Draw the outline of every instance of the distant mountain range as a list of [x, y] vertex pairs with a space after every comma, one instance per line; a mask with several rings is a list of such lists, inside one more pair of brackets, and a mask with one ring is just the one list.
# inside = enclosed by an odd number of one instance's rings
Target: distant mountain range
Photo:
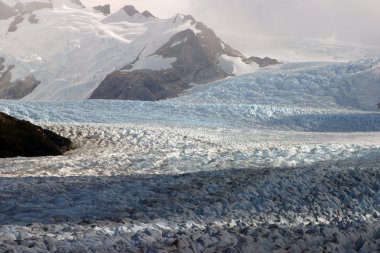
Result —
[[168, 19], [159, 19], [148, 11], [140, 12], [132, 6], [125, 6], [116, 13], [110, 14], [110, 5], [102, 5], [87, 8], [78, 0], [39, 0], [35, 1], [17, 0], [0, 0], [0, 99], [51, 100], [116, 99], [143, 100], [158, 100], [176, 96], [193, 85], [206, 83], [232, 76], [253, 72], [259, 68], [279, 63], [271, 58], [247, 57], [222, 41], [209, 27], [190, 16], [178, 14]]

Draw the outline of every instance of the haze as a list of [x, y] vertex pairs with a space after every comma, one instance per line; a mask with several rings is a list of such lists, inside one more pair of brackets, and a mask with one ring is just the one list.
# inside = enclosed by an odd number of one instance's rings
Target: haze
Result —
[[192, 15], [207, 24], [220, 33], [233, 33], [274, 36], [318, 38], [327, 38], [376, 45], [380, 45], [380, 31], [377, 27], [380, 21], [378, 10], [380, 10], [380, 1], [375, 0], [291, 0], [197, 0], [88, 0], [83, 0], [84, 4], [89, 6], [102, 3], [110, 3], [114, 11], [127, 4], [131, 4], [142, 10], [147, 9], [160, 18], [166, 18], [174, 15], [179, 12]]

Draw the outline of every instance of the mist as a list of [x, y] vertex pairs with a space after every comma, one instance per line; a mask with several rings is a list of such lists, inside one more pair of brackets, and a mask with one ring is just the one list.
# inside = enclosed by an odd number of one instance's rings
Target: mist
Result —
[[355, 43], [380, 46], [380, 30], [377, 26], [380, 22], [380, 16], [378, 12], [380, 8], [380, 1], [375, 0], [276, 0], [190, 0], [87, 0], [82, 0], [85, 5], [90, 6], [102, 3], [110, 3], [114, 12], [126, 4], [132, 4], [141, 11], [147, 9], [159, 18], [168, 18], [178, 13], [192, 14], [197, 20], [205, 23], [219, 34], [233, 36], [258, 36], [296, 38], [321, 39], [344, 41]]

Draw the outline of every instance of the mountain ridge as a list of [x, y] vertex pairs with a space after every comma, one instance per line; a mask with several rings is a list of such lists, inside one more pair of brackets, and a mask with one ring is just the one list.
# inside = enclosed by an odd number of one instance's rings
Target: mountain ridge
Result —
[[[169, 96], [157, 96], [161, 99], [178, 95], [192, 83], [204, 83], [235, 75], [256, 71], [260, 66], [253, 61], [249, 61], [242, 54], [225, 43], [210, 28], [188, 15], [179, 14], [169, 19], [159, 19], [147, 11], [141, 12], [129, 4], [117, 12], [106, 15], [92, 8], [83, 8], [80, 1], [63, 0], [45, 1], [31, 2], [26, 5], [22, 2], [16, 5], [28, 6], [27, 11], [18, 11], [16, 16], [0, 21], [0, 33], [3, 45], [0, 51], [0, 57], [4, 58], [4, 66], [14, 66], [8, 73], [12, 76], [8, 83], [1, 85], [9, 89], [15, 89], [12, 83], [31, 77], [39, 84], [31, 89], [21, 89], [31, 91], [21, 98], [27, 100], [81, 100], [90, 98], [97, 94], [96, 98], [106, 98], [96, 90], [101, 86], [104, 91], [106, 78], [118, 71], [124, 76], [130, 72], [136, 71], [158, 75], [160, 90], [167, 90], [162, 86], [170, 86], [170, 92], [163, 92]], [[173, 77], [165, 77], [155, 72], [167, 70], [179, 80], [178, 87], [171, 87], [173, 83], [164, 83]], [[193, 44], [170, 40], [185, 31], [192, 31], [186, 35], [193, 40]], [[185, 66], [195, 66], [198, 64], [208, 66], [187, 71]], [[8, 97], [0, 94], [0, 98], [20, 99], [20, 96]], [[187, 48], [178, 50], [174, 54], [175, 48]], [[131, 97], [125, 94], [120, 97]], [[54, 45], [48, 42], [54, 40]]]

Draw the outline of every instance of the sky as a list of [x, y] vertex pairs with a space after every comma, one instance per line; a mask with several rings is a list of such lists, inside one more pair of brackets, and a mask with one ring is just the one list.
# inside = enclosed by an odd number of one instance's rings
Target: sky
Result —
[[271, 37], [312, 38], [353, 42], [363, 44], [380, 46], [380, 31], [379, 27], [380, 21], [380, 0], [81, 0], [85, 5], [90, 6], [101, 4], [110, 3], [114, 12], [126, 4], [134, 5], [139, 11], [148, 10], [160, 18], [168, 18], [178, 13], [191, 14], [198, 20], [205, 23], [219, 34], [243, 36], [250, 36], [263, 35]]

